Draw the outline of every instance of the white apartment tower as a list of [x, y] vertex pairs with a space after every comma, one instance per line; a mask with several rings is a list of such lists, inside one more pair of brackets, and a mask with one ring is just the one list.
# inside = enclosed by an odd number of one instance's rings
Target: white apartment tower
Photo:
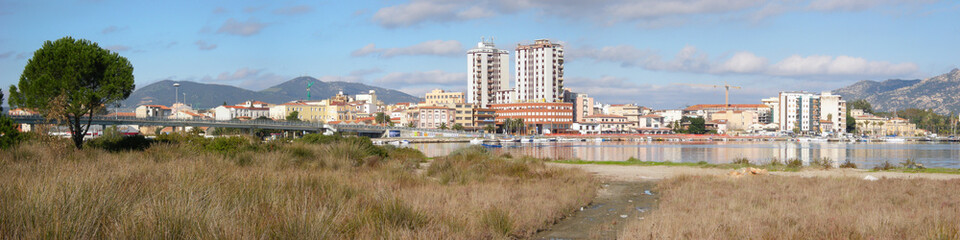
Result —
[[516, 101], [521, 102], [559, 102], [563, 101], [563, 63], [564, 61], [562, 44], [552, 43], [546, 39], [537, 39], [534, 44], [528, 45], [518, 45], [516, 51], [516, 84], [515, 88], [516, 94]]
[[471, 103], [480, 108], [487, 108], [495, 102], [495, 94], [497, 91], [509, 89], [509, 51], [497, 49], [492, 41], [489, 42], [482, 40], [478, 43], [476, 48], [472, 49], [467, 52], [468, 66], [468, 79], [467, 102]]
[[804, 132], [844, 133], [846, 126], [846, 101], [841, 96], [832, 94], [828, 92], [824, 92], [820, 94], [805, 92], [781, 92], [778, 99], [764, 99], [764, 104], [775, 107], [774, 114], [775, 122], [779, 124], [781, 131], [791, 131], [794, 129]]

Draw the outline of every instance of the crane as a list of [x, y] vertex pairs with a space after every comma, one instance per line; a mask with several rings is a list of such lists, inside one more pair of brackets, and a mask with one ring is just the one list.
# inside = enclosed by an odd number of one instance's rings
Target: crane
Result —
[[692, 86], [697, 87], [705, 87], [720, 88], [724, 88], [725, 92], [725, 107], [729, 107], [730, 106], [729, 101], [729, 91], [731, 88], [738, 89], [742, 89], [742, 87], [738, 86], [734, 86], [727, 84], [724, 80], [723, 85], [713, 85], [699, 84], [695, 84], [677, 83], [680, 85]]
[[312, 100], [311, 99], [311, 88], [314, 84], [316, 82], [309, 82], [306, 89], [307, 93], [308, 101]]

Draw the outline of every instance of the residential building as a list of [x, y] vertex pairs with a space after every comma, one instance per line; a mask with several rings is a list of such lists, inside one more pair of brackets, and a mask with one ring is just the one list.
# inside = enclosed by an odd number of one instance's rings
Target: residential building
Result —
[[234, 106], [225, 105], [214, 108], [215, 115], [215, 119], [223, 121], [225, 120], [240, 119], [256, 119], [262, 117], [269, 117], [270, 112], [270, 108], [250, 107], [239, 106], [233, 105]]
[[579, 93], [573, 94], [574, 114], [574, 122], [583, 122], [585, 117], [596, 114], [594, 110], [594, 98], [590, 97], [585, 93]]
[[464, 98], [464, 92], [447, 92], [441, 89], [435, 89], [430, 92], [425, 94], [425, 100], [427, 105], [438, 106], [442, 106], [450, 104], [461, 104], [465, 103]]
[[673, 126], [672, 125], [673, 123], [681, 121], [683, 116], [683, 111], [679, 109], [673, 109], [669, 110], [658, 110], [653, 112], [652, 114], [655, 114], [663, 117], [662, 124], [663, 122], [663, 127]]
[[472, 129], [481, 130], [485, 129], [487, 125], [492, 125], [496, 128], [496, 110], [492, 109], [482, 108], [473, 109], [474, 115], [473, 113], [473, 118], [474, 128]]
[[382, 103], [377, 97], [375, 90], [369, 90], [368, 94], [359, 94], [355, 95], [355, 101], [366, 101], [367, 103], [371, 103], [375, 105], [382, 105]]
[[516, 103], [517, 101], [517, 92], [513, 89], [508, 89], [504, 90], [494, 91], [494, 103], [492, 104], [503, 104]]
[[685, 108], [683, 111], [684, 116], [697, 117], [702, 117], [706, 120], [711, 120], [709, 117], [718, 112], [725, 111], [752, 111], [756, 113], [758, 117], [758, 121], [763, 122], [770, 121], [772, 109], [768, 105], [762, 104], [731, 104], [727, 105], [721, 104], [698, 104]]
[[[769, 117], [765, 119], [761, 118], [761, 123], [766, 124], [775, 123], [779, 123], [779, 111], [777, 111], [779, 104], [779, 98], [777, 97], [772, 97], [768, 98], [765, 98], [761, 100], [762, 104], [768, 106], [771, 110]], [[765, 120], [767, 121], [762, 121]]]
[[450, 125], [447, 127], [452, 127], [457, 124], [459, 124], [466, 129], [472, 129], [475, 127], [474, 122], [474, 105], [469, 103], [465, 104], [459, 104], [447, 105], [454, 109], [454, 120], [453, 125]]
[[628, 131], [631, 127], [631, 123], [627, 121], [627, 117], [616, 115], [604, 115], [593, 115], [585, 116], [583, 123], [588, 123], [597, 124], [596, 129], [601, 133], [622, 133]]
[[759, 118], [757, 112], [749, 110], [727, 110], [714, 113], [710, 115], [710, 120], [724, 120], [726, 123], [726, 130], [733, 131], [749, 131], [751, 126], [760, 123]]
[[443, 126], [450, 128], [453, 124], [455, 115], [453, 108], [434, 106], [421, 106], [417, 108], [417, 127], [422, 128], [428, 128], [437, 129]]
[[189, 120], [195, 120], [204, 119], [205, 117], [204, 115], [196, 113], [196, 112], [184, 110], [182, 110], [174, 113], [167, 117], [170, 119]]
[[845, 133], [846, 129], [846, 101], [839, 95], [834, 95], [829, 92], [822, 92], [820, 95], [820, 120], [829, 122], [831, 124], [827, 125], [821, 124], [820, 128], [821, 132], [840, 133]]
[[650, 114], [646, 115], [640, 116], [637, 118], [639, 119], [637, 127], [639, 129], [655, 129], [664, 128], [666, 124], [664, 123], [665, 117], [655, 114]]
[[509, 80], [510, 76], [509, 71], [509, 51], [505, 50], [497, 49], [492, 41], [488, 42], [482, 40], [476, 48], [472, 49], [467, 52], [468, 79], [467, 102], [473, 104], [477, 107], [482, 108], [487, 108], [492, 104], [496, 103], [496, 99], [495, 92], [509, 89]]
[[561, 102], [563, 95], [563, 84], [564, 76], [563, 72], [564, 54], [563, 47], [559, 44], [553, 43], [546, 39], [537, 39], [534, 44], [526, 45], [522, 45], [518, 44], [515, 55], [516, 63], [516, 84], [515, 88], [516, 92], [516, 101], [521, 102]]
[[[844, 133], [846, 126], [846, 102], [838, 95], [833, 95], [828, 92], [824, 92], [820, 94], [799, 91], [795, 92], [781, 92], [776, 103], [777, 109], [775, 114], [781, 131], [787, 131], [835, 133]], [[830, 124], [821, 127], [821, 122]]]
[[573, 121], [573, 103], [552, 102], [550, 103], [520, 103], [498, 104], [491, 105], [492, 109], [496, 110], [496, 120], [497, 124], [501, 124], [507, 119], [522, 119], [525, 125], [525, 130], [529, 133], [550, 133], [560, 131], [564, 131], [570, 128]]
[[137, 118], [148, 118], [165, 117], [169, 116], [172, 112], [170, 108], [166, 106], [160, 105], [142, 105], [135, 108], [135, 113]]
[[325, 121], [327, 110], [326, 101], [322, 101], [320, 102], [310, 102], [313, 104], [309, 104], [302, 102], [293, 102], [281, 104], [270, 107], [270, 118], [278, 120], [284, 120], [293, 112], [297, 112], [298, 119], [302, 121], [321, 122]]
[[856, 121], [856, 128], [859, 134], [875, 136], [886, 136], [890, 135], [901, 136], [921, 136], [927, 134], [926, 130], [918, 129], [914, 123], [910, 123], [907, 119], [896, 117], [891, 119], [875, 116], [871, 114], [865, 113], [861, 111], [854, 115], [855, 110], [850, 112]]
[[778, 116], [780, 131], [811, 132], [819, 129], [820, 105], [819, 95], [806, 92], [782, 92], [779, 94], [778, 107]]
[[627, 122], [630, 124], [630, 129], [635, 129], [639, 127], [639, 116], [643, 115], [642, 110], [643, 107], [632, 104], [614, 104], [609, 106], [607, 111], [611, 115], [616, 115], [626, 117]]

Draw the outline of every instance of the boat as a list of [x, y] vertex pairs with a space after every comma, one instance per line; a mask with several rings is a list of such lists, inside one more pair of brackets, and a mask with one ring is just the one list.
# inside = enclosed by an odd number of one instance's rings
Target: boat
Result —
[[536, 138], [531, 140], [536, 143], [540, 143], [549, 142], [549, 139], [541, 138]]
[[501, 139], [498, 141], [502, 143], [505, 142], [512, 142], [517, 141], [513, 138], [503, 138], [505, 139]]
[[470, 144], [482, 144], [483, 142], [483, 140], [477, 138], [473, 138], [475, 139], [470, 140]]
[[533, 139], [531, 138], [521, 138], [520, 141], [522, 143], [532, 143], [533, 141]]
[[502, 148], [502, 145], [496, 144], [498, 145], [490, 144], [481, 144], [481, 146], [489, 148]]
[[604, 141], [603, 138], [594, 138], [593, 141], [598, 142], [602, 142]]
[[902, 138], [887, 138], [883, 140], [886, 142], [901, 143], [902, 143], [906, 141], [906, 139]]

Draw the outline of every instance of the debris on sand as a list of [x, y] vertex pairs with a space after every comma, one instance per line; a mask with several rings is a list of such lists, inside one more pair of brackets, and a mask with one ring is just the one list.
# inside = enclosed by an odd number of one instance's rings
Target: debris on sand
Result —
[[767, 175], [768, 173], [766, 169], [761, 169], [749, 167], [745, 167], [747, 168], [743, 168], [729, 172], [727, 175], [732, 177], [737, 178], [744, 176], [759, 175]]
[[864, 177], [864, 180], [872, 181], [876, 181], [880, 179], [876, 177], [871, 175], [866, 175], [868, 176]]

